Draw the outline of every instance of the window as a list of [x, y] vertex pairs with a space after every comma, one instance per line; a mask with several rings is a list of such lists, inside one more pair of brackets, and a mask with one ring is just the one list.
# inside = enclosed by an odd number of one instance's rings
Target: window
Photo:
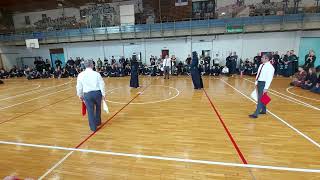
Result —
[[26, 25], [30, 25], [30, 20], [29, 16], [25, 16], [25, 23]]

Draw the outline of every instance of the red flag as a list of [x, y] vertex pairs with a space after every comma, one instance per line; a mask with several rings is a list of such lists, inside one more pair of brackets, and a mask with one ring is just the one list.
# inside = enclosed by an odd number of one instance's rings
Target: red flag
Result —
[[86, 106], [83, 100], [82, 103], [82, 115], [85, 116], [86, 114]]
[[264, 93], [261, 98], [261, 102], [265, 105], [269, 104], [271, 100], [271, 98], [266, 94], [268, 93]]

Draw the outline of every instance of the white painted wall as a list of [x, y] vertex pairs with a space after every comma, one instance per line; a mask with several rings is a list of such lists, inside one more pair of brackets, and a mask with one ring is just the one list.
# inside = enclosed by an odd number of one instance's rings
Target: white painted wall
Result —
[[[243, 59], [248, 58], [252, 59], [258, 52], [277, 51], [281, 54], [285, 53], [288, 50], [295, 50], [298, 54], [301, 37], [320, 37], [320, 31], [312, 31], [298, 32], [257, 33], [253, 34], [239, 34], [214, 36], [184, 37], [165, 39], [151, 39], [143, 40], [121, 41], [107, 41], [75, 43], [68, 43], [49, 45], [40, 45], [40, 49], [35, 49], [31, 52], [27, 51], [25, 47], [0, 47], [0, 52], [16, 52], [21, 53], [16, 55], [2, 55], [4, 63], [7, 68], [11, 68], [16, 62], [16, 57], [37, 56], [41, 56], [45, 59], [50, 59], [49, 49], [56, 48], [64, 48], [65, 56], [66, 59], [80, 57], [97, 59], [99, 58], [103, 59], [105, 57], [109, 59], [113, 56], [118, 60], [121, 56], [130, 57], [134, 53], [142, 53], [142, 61], [149, 63], [149, 59], [151, 55], [159, 57], [162, 49], [169, 49], [170, 55], [176, 55], [178, 60], [185, 60], [188, 54], [195, 50], [200, 54], [202, 50], [211, 50], [211, 56], [219, 52], [223, 63], [229, 52], [237, 52], [238, 56]], [[200, 41], [204, 39], [204, 43]]]

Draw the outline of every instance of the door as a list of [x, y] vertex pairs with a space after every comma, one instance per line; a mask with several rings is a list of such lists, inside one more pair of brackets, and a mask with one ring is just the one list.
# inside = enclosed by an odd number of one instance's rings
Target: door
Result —
[[57, 49], [51, 49], [49, 50], [50, 54], [51, 61], [52, 67], [56, 68], [55, 67], [55, 61], [59, 59], [62, 63], [62, 67], [65, 66], [65, 58], [63, 48], [59, 48]]
[[164, 59], [166, 56], [167, 54], [169, 57], [169, 50], [162, 50], [162, 58]]

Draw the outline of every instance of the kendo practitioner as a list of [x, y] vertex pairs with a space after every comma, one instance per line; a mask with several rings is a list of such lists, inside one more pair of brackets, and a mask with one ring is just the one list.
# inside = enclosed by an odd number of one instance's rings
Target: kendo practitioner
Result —
[[284, 55], [283, 59], [284, 65], [283, 72], [283, 76], [288, 77], [290, 77], [292, 73], [292, 63], [289, 58], [290, 54], [289, 50], [286, 55]]
[[191, 70], [191, 75], [194, 86], [194, 89], [199, 89], [203, 88], [203, 85], [201, 76], [200, 72], [198, 68], [199, 61], [197, 52], [194, 51], [192, 54], [192, 58], [191, 67], [190, 72]]
[[138, 74], [139, 62], [138, 64], [137, 58], [135, 54], [132, 55], [131, 68], [131, 74], [130, 83], [130, 87], [137, 88], [139, 87], [139, 83]]
[[230, 71], [232, 64], [232, 60], [231, 56], [232, 58], [232, 53], [230, 53], [228, 57], [226, 59], [226, 66], [229, 70], [229, 74], [230, 76]]
[[205, 70], [205, 74], [208, 75], [210, 74], [210, 64], [211, 58], [208, 54], [206, 57], [205, 55], [204, 62]]
[[278, 51], [276, 51], [273, 55], [273, 63], [272, 63], [274, 67], [275, 71], [274, 74], [277, 75], [278, 73], [278, 69], [280, 57], [278, 53]]
[[289, 60], [292, 64], [292, 68], [290, 73], [290, 77], [291, 76], [298, 71], [298, 57], [295, 55], [294, 50], [291, 50], [290, 53]]
[[232, 75], [236, 74], [237, 63], [238, 57], [236, 54], [236, 51], [235, 53], [234, 51], [233, 56], [231, 56], [231, 65], [230, 74]]
[[191, 54], [189, 54], [186, 60], [185, 61], [185, 62], [187, 66], [187, 73], [190, 73], [190, 67], [192, 59], [190, 55]]

